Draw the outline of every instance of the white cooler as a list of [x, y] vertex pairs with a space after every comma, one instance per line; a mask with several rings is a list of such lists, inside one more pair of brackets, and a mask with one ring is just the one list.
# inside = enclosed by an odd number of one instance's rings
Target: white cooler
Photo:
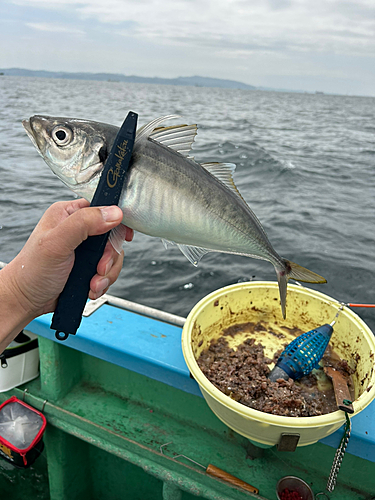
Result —
[[0, 392], [4, 392], [14, 388], [39, 376], [39, 358], [38, 339], [36, 335], [24, 329], [0, 355]]

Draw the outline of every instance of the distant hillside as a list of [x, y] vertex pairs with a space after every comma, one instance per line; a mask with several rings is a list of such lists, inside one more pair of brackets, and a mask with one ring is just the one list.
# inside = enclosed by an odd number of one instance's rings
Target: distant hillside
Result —
[[87, 80], [108, 81], [137, 83], [160, 84], [189, 86], [231, 88], [234, 89], [255, 90], [256, 87], [237, 81], [196, 76], [188, 77], [180, 77], [172, 79], [133, 76], [127, 76], [122, 74], [102, 73], [81, 73], [55, 72], [45, 71], [41, 70], [37, 71], [18, 68], [10, 68], [8, 69], [0, 69], [0, 73], [9, 76], [41, 77], [48, 78], [72, 79]]

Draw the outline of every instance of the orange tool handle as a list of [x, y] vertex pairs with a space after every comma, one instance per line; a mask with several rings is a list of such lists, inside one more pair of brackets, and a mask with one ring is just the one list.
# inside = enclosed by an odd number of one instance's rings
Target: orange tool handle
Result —
[[324, 371], [332, 380], [337, 405], [340, 410], [345, 411], [351, 414], [355, 412], [351, 402], [351, 398], [348, 387], [346, 379], [344, 377], [339, 371], [332, 367], [324, 367]]
[[243, 489], [249, 492], [258, 494], [259, 490], [253, 486], [228, 473], [217, 467], [211, 464], [209, 464], [205, 472], [211, 476], [212, 476], [227, 482], [235, 486]]

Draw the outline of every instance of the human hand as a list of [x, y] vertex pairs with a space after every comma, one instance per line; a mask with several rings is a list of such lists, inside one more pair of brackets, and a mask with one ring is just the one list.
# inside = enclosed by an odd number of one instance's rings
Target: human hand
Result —
[[[0, 300], [5, 289], [7, 297], [12, 299], [13, 307], [25, 317], [26, 324], [39, 315], [54, 311], [58, 297], [64, 287], [74, 263], [74, 249], [89, 236], [103, 234], [121, 223], [123, 216], [121, 209], [115, 206], [111, 207], [89, 207], [89, 203], [83, 199], [71, 201], [55, 203], [46, 211], [21, 251], [1, 272], [0, 293]], [[123, 253], [118, 254], [108, 242], [104, 252], [97, 266], [97, 274], [91, 279], [89, 297], [93, 299], [100, 297], [117, 278], [122, 267]], [[134, 232], [127, 227], [125, 240], [131, 241]], [[13, 314], [12, 309], [8, 314]]]

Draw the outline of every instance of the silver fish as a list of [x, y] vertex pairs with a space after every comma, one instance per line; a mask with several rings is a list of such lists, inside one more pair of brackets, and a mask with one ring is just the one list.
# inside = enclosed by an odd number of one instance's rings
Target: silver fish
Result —
[[[210, 251], [241, 255], [270, 261], [274, 265], [277, 275], [283, 317], [286, 317], [286, 304], [287, 284], [289, 278], [314, 283], [327, 282], [323, 277], [279, 256], [273, 248], [260, 222], [239, 193], [233, 180], [235, 165], [219, 163], [198, 163], [189, 155], [197, 130], [196, 125], [161, 126], [166, 120], [177, 117], [171, 115], [153, 120], [138, 130], [131, 162], [119, 204], [124, 213], [123, 224], [145, 234], [161, 238], [165, 244], [169, 242], [176, 244], [191, 263], [197, 265], [202, 256]], [[119, 129], [115, 126], [92, 121], [36, 115], [23, 122], [23, 126], [38, 151], [55, 174], [74, 192], [90, 201], [95, 191], [106, 159]], [[116, 230], [110, 239], [115, 247], [121, 247], [117, 237], [122, 230]]]

